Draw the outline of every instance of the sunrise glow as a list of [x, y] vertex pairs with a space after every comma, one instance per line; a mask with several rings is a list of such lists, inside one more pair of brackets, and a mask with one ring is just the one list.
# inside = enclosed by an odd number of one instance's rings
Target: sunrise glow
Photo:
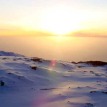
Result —
[[58, 35], [63, 34], [61, 35], [76, 31], [81, 29], [81, 28], [80, 24], [82, 20], [81, 16], [82, 17], [81, 15], [80, 18], [73, 17], [77, 15], [76, 14], [69, 11], [69, 9], [65, 9], [65, 7], [61, 7], [59, 6], [58, 8], [56, 7], [49, 10], [44, 11], [43, 18], [41, 21], [41, 25], [40, 23], [41, 29], [57, 34], [60, 34]]
[[[106, 5], [103, 5], [103, 8], [102, 6], [100, 2], [99, 2], [95, 5], [91, 4], [94, 2], [90, 1], [86, 2], [85, 1], [82, 3], [78, 1], [77, 2], [73, 1], [63, 1], [63, 2], [59, 0], [60, 1], [50, 1], [46, 2], [42, 1], [41, 2], [37, 0], [38, 1], [31, 1], [33, 2], [23, 0], [23, 2], [20, 0], [19, 1], [11, 2], [8, 3], [8, 7], [3, 0], [0, 4], [2, 9], [0, 12], [1, 13], [0, 22], [0, 35], [38, 35], [37, 31], [42, 33], [45, 32], [49, 33], [53, 35], [65, 35], [70, 34], [75, 32], [79, 34], [82, 33], [82, 34], [87, 31], [87, 33], [86, 34], [96, 35], [100, 32], [102, 31], [102, 34], [99, 35], [105, 35], [107, 34], [106, 27], [107, 23], [106, 22], [107, 17], [106, 10]], [[102, 3], [105, 4], [107, 3]], [[12, 1], [14, 0], [10, 0]]]

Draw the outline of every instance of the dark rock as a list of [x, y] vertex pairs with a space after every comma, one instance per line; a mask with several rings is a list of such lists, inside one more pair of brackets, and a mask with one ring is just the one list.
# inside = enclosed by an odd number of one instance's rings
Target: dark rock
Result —
[[11, 74], [13, 73], [9, 73], [7, 74]]
[[90, 73], [94, 74], [94, 71], [90, 71]]
[[1, 79], [0, 84], [0, 86], [4, 86], [5, 84]]
[[72, 62], [70, 63], [77, 64], [77, 62], [76, 62]]
[[92, 65], [96, 67], [99, 66], [103, 66], [107, 65], [107, 62], [99, 61], [87, 61], [85, 62], [77, 62], [80, 63], [84, 63]]
[[30, 59], [35, 62], [38, 62], [42, 63], [42, 59], [40, 58], [35, 57]]
[[3, 58], [1, 59], [6, 60], [8, 58]]
[[66, 102], [69, 103], [70, 103], [70, 101]]
[[82, 66], [78, 66], [78, 68], [82, 68]]
[[45, 88], [43, 89], [39, 89], [42, 90], [53, 90], [57, 88]]
[[103, 92], [101, 93], [107, 94], [107, 92]]
[[94, 105], [90, 103], [86, 103], [86, 107], [94, 107]]
[[79, 89], [82, 87], [77, 87]]
[[17, 59], [13, 59], [13, 61], [17, 61]]
[[99, 74], [95, 73], [95, 76], [102, 76]]
[[86, 72], [88, 71], [84, 71], [82, 72]]
[[90, 91], [90, 93], [96, 93], [98, 91]]
[[67, 71], [70, 72], [75, 72], [73, 71]]
[[36, 70], [37, 70], [37, 67], [35, 66], [31, 66], [31, 69]]

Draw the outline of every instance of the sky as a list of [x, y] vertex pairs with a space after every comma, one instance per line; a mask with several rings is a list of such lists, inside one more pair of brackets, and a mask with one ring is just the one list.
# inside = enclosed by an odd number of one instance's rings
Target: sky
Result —
[[107, 59], [106, 54], [107, 56], [107, 46], [106, 48], [107, 42], [107, 0], [0, 0], [0, 50], [16, 52], [17, 53], [23, 54], [27, 56], [33, 56], [42, 57], [48, 59], [54, 59], [74, 61], [87, 60], [102, 60], [106, 61]]
[[38, 57], [42, 58], [47, 59], [70, 61], [81, 61], [96, 60], [107, 61], [107, 38], [97, 37], [66, 37], [60, 38], [44, 36], [46, 37], [36, 37], [32, 36], [32, 37], [27, 36], [26, 38], [23, 36], [1, 36], [0, 39], [0, 50], [18, 53], [26, 56], [33, 57]]
[[107, 1], [105, 0], [0, 0], [0, 35], [27, 35], [25, 34], [32, 35], [36, 35], [37, 32], [42, 32], [54, 34], [66, 34], [70, 33], [70, 34], [74, 33], [78, 34], [83, 33], [91, 33], [92, 36], [94, 34], [105, 35], [107, 34], [107, 20], [106, 22], [107, 16]]

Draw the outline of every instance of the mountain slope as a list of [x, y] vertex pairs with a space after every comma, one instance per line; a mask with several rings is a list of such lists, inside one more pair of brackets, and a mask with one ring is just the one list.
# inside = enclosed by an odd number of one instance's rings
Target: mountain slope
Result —
[[18, 54], [11, 52], [0, 51], [0, 56], [12, 56], [19, 57], [23, 57], [23, 55]]
[[53, 107], [59, 107], [59, 105], [62, 107], [106, 107], [107, 103], [107, 65], [101, 66], [94, 66], [91, 64], [86, 62], [72, 63], [52, 60], [46, 60], [38, 58], [29, 58], [19, 55], [13, 53], [6, 54], [9, 52], [0, 52], [2, 54], [0, 57], [0, 103], [1, 107]]

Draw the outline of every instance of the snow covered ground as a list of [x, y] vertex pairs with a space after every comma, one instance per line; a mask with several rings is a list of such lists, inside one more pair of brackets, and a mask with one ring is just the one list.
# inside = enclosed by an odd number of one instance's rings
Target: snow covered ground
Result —
[[22, 55], [11, 53], [0, 51], [0, 107], [107, 107], [107, 67], [106, 65], [102, 66], [94, 66], [90, 64], [84, 63], [73, 63], [60, 61], [50, 60], [45, 60], [37, 58], [29, 58], [25, 57]]

